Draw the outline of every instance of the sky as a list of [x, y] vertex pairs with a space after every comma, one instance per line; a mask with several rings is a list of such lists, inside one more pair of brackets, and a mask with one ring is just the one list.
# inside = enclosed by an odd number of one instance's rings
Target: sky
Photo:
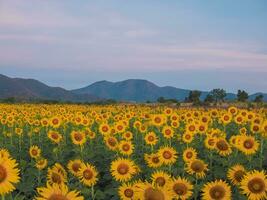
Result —
[[51, 86], [59, 86], [69, 89], [80, 88], [99, 80], [119, 81], [131, 78], [147, 79], [161, 86], [171, 85], [179, 88], [204, 90], [208, 91], [214, 88], [223, 88], [230, 92], [235, 92], [239, 89], [244, 89], [250, 93], [259, 92], [267, 92], [267, 0], [261, 0], [129, 0], [92, 0], [88, 1], [80, 0], [0, 0], [0, 73], [13, 77], [35, 78]]

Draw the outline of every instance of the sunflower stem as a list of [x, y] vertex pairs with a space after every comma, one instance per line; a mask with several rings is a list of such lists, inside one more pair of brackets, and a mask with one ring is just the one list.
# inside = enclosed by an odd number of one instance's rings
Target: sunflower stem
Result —
[[95, 200], [94, 187], [93, 185], [91, 188], [91, 192], [92, 200]]
[[5, 196], [3, 194], [2, 196], [2, 200], [5, 200]]

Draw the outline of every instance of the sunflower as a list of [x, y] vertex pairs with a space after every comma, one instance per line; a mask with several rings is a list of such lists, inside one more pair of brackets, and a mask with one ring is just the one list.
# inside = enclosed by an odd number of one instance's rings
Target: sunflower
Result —
[[71, 133], [71, 137], [73, 144], [83, 146], [86, 141], [86, 136], [84, 132], [76, 131], [72, 131]]
[[260, 132], [261, 128], [259, 124], [255, 123], [252, 123], [250, 127], [251, 132], [255, 134], [256, 133]]
[[232, 153], [232, 151], [230, 146], [228, 142], [223, 138], [217, 138], [215, 145], [216, 149], [221, 156], [227, 156]]
[[168, 126], [164, 126], [162, 130], [162, 133], [165, 138], [169, 139], [173, 137], [174, 136], [174, 132], [172, 128], [173, 127]]
[[225, 125], [231, 122], [232, 118], [232, 116], [226, 113], [227, 114], [222, 115], [221, 118], [222, 123]]
[[118, 192], [121, 200], [131, 200], [135, 199], [134, 194], [135, 196], [133, 184], [125, 183], [124, 183], [119, 187]]
[[154, 154], [146, 154], [144, 155], [145, 161], [146, 161], [148, 166], [152, 168], [157, 168], [162, 166], [163, 164], [163, 162], [161, 158], [158, 154], [152, 153]]
[[149, 132], [145, 135], [145, 139], [144, 137], [146, 144], [154, 146], [158, 142], [158, 138], [154, 132]]
[[238, 110], [236, 107], [232, 106], [228, 108], [228, 112], [232, 115], [233, 115], [237, 114]]
[[46, 168], [48, 162], [47, 159], [43, 158], [38, 158], [36, 161], [35, 165], [38, 170], [44, 170], [42, 169]]
[[204, 178], [205, 176], [206, 171], [208, 171], [207, 164], [203, 163], [205, 162], [199, 159], [194, 159], [196, 160], [193, 160], [187, 163], [186, 170], [189, 174], [195, 174], [197, 178]]
[[0, 155], [0, 196], [4, 196], [9, 193], [15, 190], [15, 188], [14, 184], [16, 184], [20, 181], [18, 165], [14, 159], [7, 157], [1, 157]]
[[40, 157], [41, 154], [41, 150], [38, 146], [34, 145], [30, 147], [29, 153], [31, 158], [38, 159], [36, 158]]
[[121, 133], [123, 133], [124, 132], [126, 127], [125, 126], [123, 123], [119, 122], [115, 125], [115, 128], [116, 132]]
[[227, 176], [230, 181], [235, 185], [239, 185], [246, 174], [246, 170], [245, 170], [244, 166], [240, 165], [241, 164], [237, 164], [228, 169]]
[[221, 180], [217, 180], [215, 181], [206, 183], [203, 188], [202, 191], [203, 192], [202, 197], [203, 200], [230, 200], [232, 195], [231, 194], [231, 188], [225, 181]]
[[68, 187], [64, 185], [61, 186], [55, 185], [50, 186], [48, 183], [46, 187], [37, 188], [38, 196], [38, 197], [33, 198], [36, 200], [84, 200], [84, 196], [80, 196], [79, 192], [75, 191], [69, 191]]
[[135, 164], [132, 160], [128, 159], [120, 158], [115, 159], [117, 160], [112, 161], [110, 169], [112, 176], [116, 179], [114, 180], [122, 182], [129, 181], [137, 172], [137, 168]]
[[110, 133], [111, 129], [109, 125], [105, 123], [101, 124], [99, 127], [99, 131], [102, 135], [106, 135]]
[[188, 148], [184, 150], [183, 155], [183, 160], [186, 162], [191, 162], [189, 161], [193, 160], [197, 158], [197, 152], [194, 148], [188, 147]]
[[167, 185], [165, 184], [168, 184], [171, 178], [171, 176], [167, 173], [163, 171], [155, 171], [151, 176], [153, 186], [154, 185], [158, 185], [156, 186], [163, 187]]
[[172, 199], [170, 189], [165, 187], [162, 187], [154, 186], [150, 183], [146, 182], [140, 182], [135, 184], [134, 189], [136, 195], [136, 199], [141, 200], [168, 200]]
[[48, 169], [47, 178], [47, 182], [51, 185], [55, 184], [60, 185], [62, 185], [66, 183], [67, 181], [67, 175], [65, 169], [58, 163], [56, 163], [53, 167]]
[[244, 154], [248, 155], [255, 154], [257, 151], [259, 147], [259, 144], [257, 140], [252, 136], [244, 135], [246, 136], [241, 136], [241, 140], [239, 145], [238, 146], [239, 150], [241, 150]]
[[80, 159], [76, 159], [74, 160], [70, 160], [67, 165], [68, 170], [75, 176], [78, 176], [78, 173], [81, 167], [82, 162], [83, 163]]
[[204, 143], [206, 148], [212, 150], [216, 148], [216, 147], [215, 144], [216, 146], [216, 141], [217, 139], [215, 137], [209, 136], [207, 138], [206, 136]]
[[8, 150], [6, 149], [0, 149], [0, 158], [4, 159], [8, 159], [10, 156], [10, 154]]
[[192, 196], [193, 192], [192, 193], [193, 187], [192, 183], [185, 178], [177, 177], [179, 178], [173, 179], [173, 180], [169, 182], [168, 187], [171, 188], [172, 195], [175, 199], [179, 199], [184, 200], [188, 199]]
[[63, 137], [62, 136], [59, 132], [55, 131], [49, 131], [48, 134], [48, 138], [53, 142], [57, 144], [58, 144], [62, 141]]
[[105, 139], [104, 140], [107, 147], [111, 150], [116, 150], [118, 146], [118, 142], [117, 138], [116, 138], [113, 136], [107, 136], [103, 138]]
[[53, 117], [50, 119], [50, 125], [54, 128], [59, 128], [61, 124], [61, 118], [57, 116]]
[[243, 179], [242, 178], [241, 185], [242, 193], [246, 195], [247, 196], [249, 200], [260, 200], [267, 199], [267, 177], [264, 171], [259, 171], [253, 170], [255, 171], [249, 172], [247, 173]]
[[132, 143], [129, 141], [121, 141], [119, 144], [119, 149], [120, 153], [124, 155], [128, 155], [128, 156], [132, 154], [133, 152], [134, 147]]
[[164, 115], [158, 114], [156, 114], [152, 116], [152, 122], [151, 120], [152, 125], [156, 126], [160, 126], [159, 127], [163, 125], [166, 121], [166, 117]]
[[177, 158], [177, 154], [176, 150], [173, 147], [165, 146], [163, 147], [162, 147], [158, 150], [158, 154], [161, 158], [161, 160], [162, 160], [164, 164], [169, 165], [174, 164], [176, 162]]
[[128, 140], [132, 140], [133, 136], [132, 132], [128, 131], [126, 132], [124, 132], [122, 136], [125, 140], [130, 141]]
[[194, 138], [194, 134], [190, 132], [187, 132], [183, 134], [182, 137], [183, 142], [188, 144], [192, 142]]
[[86, 163], [87, 164], [83, 163], [82, 163], [78, 172], [78, 176], [81, 182], [85, 185], [90, 187], [95, 185], [97, 183], [98, 179], [98, 173], [96, 169], [93, 165]]

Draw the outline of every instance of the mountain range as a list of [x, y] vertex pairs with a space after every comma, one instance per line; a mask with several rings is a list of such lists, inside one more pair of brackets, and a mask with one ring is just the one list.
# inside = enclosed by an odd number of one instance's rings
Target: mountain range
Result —
[[[163, 97], [167, 99], [176, 99], [182, 102], [188, 95], [191, 90], [182, 89], [170, 86], [160, 87], [153, 83], [146, 80], [136, 79], [130, 79], [123, 81], [115, 82], [103, 81], [99, 81], [82, 88], [73, 90], [67, 90], [63, 88], [49, 86], [37, 80], [33, 79], [11, 78], [0, 74], [0, 98], [4, 98], [13, 97], [24, 100], [28, 100], [37, 99], [66, 101], [81, 102], [92, 102], [107, 99], [113, 99], [119, 101], [144, 102], [149, 101], [156, 101], [159, 97]], [[261, 93], [256, 93], [249, 96], [249, 100], [253, 100], [257, 95], [261, 94], [264, 96], [264, 100], [267, 101], [267, 94]], [[236, 94], [231, 93], [227, 93], [226, 99], [231, 100], [236, 98]], [[201, 97], [202, 101], [209, 93], [208, 91], [202, 91]]]

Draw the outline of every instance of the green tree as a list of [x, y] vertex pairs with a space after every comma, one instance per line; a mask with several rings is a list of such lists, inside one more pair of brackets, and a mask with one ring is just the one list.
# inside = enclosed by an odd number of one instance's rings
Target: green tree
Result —
[[187, 98], [188, 102], [192, 102], [194, 105], [198, 105], [200, 104], [200, 100], [201, 92], [197, 90], [192, 90], [194, 91], [190, 91], [188, 96]]
[[210, 94], [208, 94], [204, 100], [205, 103], [212, 103], [214, 100], [213, 96]]
[[254, 100], [254, 102], [258, 103], [262, 103], [263, 101], [264, 96], [261, 94], [260, 94], [256, 96]]
[[249, 96], [247, 92], [243, 90], [238, 90], [237, 95], [237, 99], [239, 102], [243, 102], [247, 101]]
[[213, 89], [210, 93], [217, 104], [217, 102], [225, 101], [224, 100], [224, 99], [226, 96], [226, 91], [224, 89], [216, 88], [218, 89]]

